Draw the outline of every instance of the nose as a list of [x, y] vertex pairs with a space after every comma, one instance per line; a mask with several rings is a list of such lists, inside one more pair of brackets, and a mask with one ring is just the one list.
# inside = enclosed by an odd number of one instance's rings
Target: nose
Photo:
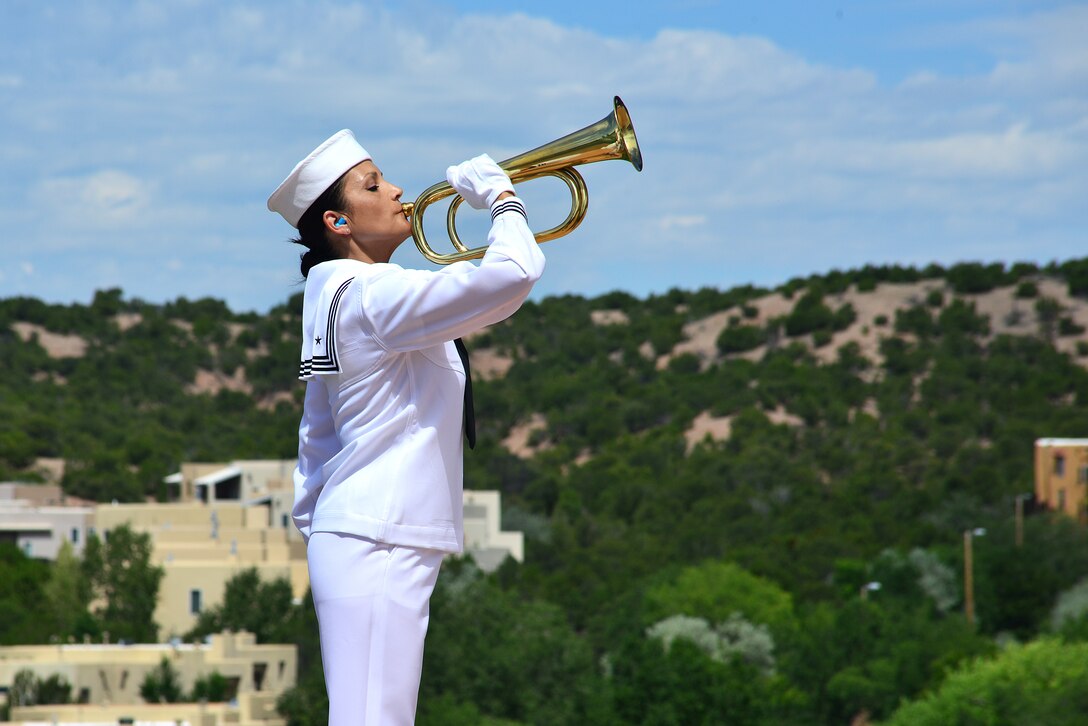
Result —
[[403, 189], [400, 188], [395, 185], [391, 185], [392, 189], [394, 192], [394, 199], [399, 201], [403, 193]]

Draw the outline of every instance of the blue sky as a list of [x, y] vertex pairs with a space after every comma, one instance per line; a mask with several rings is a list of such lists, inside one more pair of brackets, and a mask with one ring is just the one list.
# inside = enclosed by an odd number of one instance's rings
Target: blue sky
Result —
[[[590, 216], [572, 236], [544, 245], [550, 266], [536, 293], [594, 295], [618, 288], [642, 296], [676, 287], [776, 285], [795, 276], [865, 265], [1060, 260], [1088, 255], [1088, 3], [962, 0], [891, 0], [884, 2], [520, 2], [413, 0], [397, 3], [285, 0], [104, 2], [5, 0], [0, 21], [0, 220], [6, 264], [0, 267], [0, 297], [31, 295], [55, 302], [88, 302], [97, 288], [121, 287], [127, 296], [154, 301], [213, 296], [240, 310], [266, 310], [300, 289], [290, 227], [265, 209], [265, 198], [300, 157], [339, 128], [351, 128], [409, 199], [440, 178], [446, 166], [484, 151], [504, 159], [604, 117], [617, 93], [632, 112], [646, 164], [641, 175], [618, 161], [582, 168], [590, 189]], [[536, 181], [522, 188], [536, 226], [550, 226], [564, 215], [561, 189]], [[428, 267], [408, 240], [393, 260], [405, 266]], [[482, 218], [464, 221], [467, 236], [482, 234]]]

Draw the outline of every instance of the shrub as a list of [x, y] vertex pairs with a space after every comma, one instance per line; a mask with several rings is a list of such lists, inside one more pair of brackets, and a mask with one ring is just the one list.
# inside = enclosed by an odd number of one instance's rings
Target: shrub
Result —
[[1038, 294], [1038, 287], [1036, 283], [1032, 281], [1023, 281], [1017, 287], [1015, 293], [1015, 297], [1023, 299], [1035, 298]]
[[975, 294], [987, 292], [1005, 283], [1006, 279], [1004, 267], [1000, 262], [987, 265], [979, 263], [960, 263], [947, 270], [946, 279], [956, 293], [965, 294]]
[[767, 339], [767, 334], [762, 328], [747, 325], [725, 328], [719, 336], [717, 342], [718, 349], [723, 354], [737, 353], [752, 350], [765, 343]]
[[1085, 327], [1075, 322], [1072, 318], [1066, 317], [1062, 317], [1059, 321], [1059, 326], [1058, 331], [1060, 336], [1073, 336], [1081, 334], [1085, 332]]

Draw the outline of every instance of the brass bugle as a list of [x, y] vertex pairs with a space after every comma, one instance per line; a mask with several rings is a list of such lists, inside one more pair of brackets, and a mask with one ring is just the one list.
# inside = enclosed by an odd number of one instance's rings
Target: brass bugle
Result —
[[[534, 235], [538, 243], [564, 236], [581, 224], [588, 210], [588, 190], [583, 178], [574, 167], [595, 162], [620, 159], [630, 162], [638, 172], [642, 170], [642, 158], [630, 116], [621, 99], [616, 96], [612, 113], [600, 121], [534, 149], [498, 163], [515, 184], [546, 176], [553, 176], [565, 182], [571, 194], [571, 209], [566, 219], [557, 226]], [[414, 202], [402, 204], [404, 212], [411, 221], [413, 238], [418, 249], [425, 258], [438, 264], [445, 264], [482, 257], [488, 246], [469, 248], [463, 244], [457, 234], [455, 220], [457, 209], [464, 200], [446, 181], [429, 187]], [[428, 243], [423, 232], [423, 217], [427, 206], [449, 196], [454, 196], [447, 214], [447, 231], [456, 252], [444, 254], [436, 252]]]

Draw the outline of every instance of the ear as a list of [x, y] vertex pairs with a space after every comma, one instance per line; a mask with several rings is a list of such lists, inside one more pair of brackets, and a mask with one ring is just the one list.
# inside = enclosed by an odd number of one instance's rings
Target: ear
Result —
[[345, 216], [338, 212], [327, 210], [322, 216], [323, 222], [327, 230], [339, 235], [350, 235], [350, 229]]

